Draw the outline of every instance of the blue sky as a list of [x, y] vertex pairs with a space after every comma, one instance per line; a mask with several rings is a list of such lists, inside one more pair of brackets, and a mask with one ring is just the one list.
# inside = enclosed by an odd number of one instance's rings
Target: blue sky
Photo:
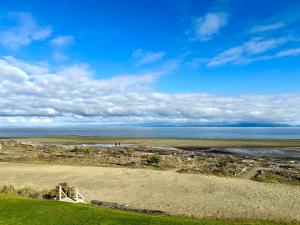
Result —
[[300, 2], [295, 0], [281, 1], [232, 0], [206, 1], [152, 0], [135, 1], [123, 0], [98, 1], [94, 0], [78, 1], [63, 0], [57, 1], [27, 1], [1, 0], [0, 9], [0, 76], [0, 122], [4, 126], [28, 124], [120, 123], [135, 122], [210, 122], [259, 121], [293, 123], [300, 123], [299, 99], [300, 83], [300, 13]]

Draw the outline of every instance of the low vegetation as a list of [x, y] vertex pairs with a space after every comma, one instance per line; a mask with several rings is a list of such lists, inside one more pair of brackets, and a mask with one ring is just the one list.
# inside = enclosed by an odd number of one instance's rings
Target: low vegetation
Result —
[[69, 152], [77, 153], [90, 154], [91, 153], [90, 149], [82, 148], [81, 148], [77, 146], [76, 146]]
[[218, 161], [218, 162], [216, 166], [218, 167], [222, 167], [220, 168], [226, 167], [228, 163], [226, 161], [222, 160]]
[[161, 159], [160, 160], [160, 156], [156, 154], [153, 154], [149, 156], [149, 163], [154, 164], [159, 164]]
[[62, 182], [55, 186], [56, 187], [52, 189], [47, 192], [43, 197], [43, 198], [48, 199], [58, 199], [59, 197], [59, 186], [61, 186], [61, 190], [69, 197], [74, 196], [75, 192], [74, 188], [70, 186], [67, 182]]
[[48, 190], [37, 190], [29, 186], [17, 187], [13, 184], [9, 184], [3, 185], [0, 189], [0, 193], [15, 195], [26, 197], [35, 198], [41, 198], [51, 200], [57, 200], [59, 197], [59, 186], [61, 186], [61, 190], [69, 197], [70, 197], [74, 196], [75, 192], [74, 188], [70, 186], [67, 182], [61, 182], [52, 189]]
[[37, 190], [29, 186], [25, 186], [17, 188], [14, 184], [6, 184], [8, 185], [4, 185], [1, 189], [0, 187], [0, 193], [10, 194], [13, 195], [17, 195], [25, 197], [36, 198], [45, 198], [48, 192], [47, 190]]
[[55, 201], [36, 199], [32, 199], [4, 194], [0, 194], [0, 225], [57, 225], [55, 224], [64, 225], [113, 225], [183, 225], [253, 225], [288, 225], [294, 223], [263, 221], [234, 221], [224, 220], [202, 219], [197, 219], [182, 217], [172, 217], [152, 215], [143, 214], [124, 211], [116, 210], [94, 206], [78, 204], [64, 203]]
[[253, 180], [262, 182], [277, 183], [285, 183], [293, 185], [300, 185], [300, 177], [298, 173], [294, 171], [287, 168], [282, 169], [281, 167], [281, 169], [277, 169], [269, 170], [271, 169], [259, 170], [257, 173], [252, 179]]

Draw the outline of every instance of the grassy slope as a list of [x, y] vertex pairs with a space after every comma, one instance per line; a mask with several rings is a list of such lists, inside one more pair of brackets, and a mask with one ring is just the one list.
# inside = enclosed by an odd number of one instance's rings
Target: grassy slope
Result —
[[178, 217], [169, 217], [155, 216], [129, 212], [109, 209], [100, 207], [85, 205], [80, 205], [44, 200], [31, 199], [8, 195], [0, 194], [0, 225], [51, 225], [55, 224], [64, 225], [108, 225], [143, 225], [147, 224], [156, 225], [162, 224], [167, 225], [188, 225], [192, 224], [219, 225], [239, 224], [248, 225], [258, 224], [262, 225], [289, 224], [287, 223], [260, 222], [258, 221], [249, 222], [243, 221], [226, 221], [203, 219], [197, 219]]

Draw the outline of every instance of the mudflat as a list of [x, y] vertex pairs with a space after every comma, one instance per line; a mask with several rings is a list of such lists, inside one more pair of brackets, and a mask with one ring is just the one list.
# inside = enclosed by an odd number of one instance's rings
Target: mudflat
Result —
[[28, 141], [34, 143], [62, 144], [108, 144], [119, 143], [124, 144], [147, 145], [165, 147], [300, 147], [300, 139], [237, 139], [207, 138], [142, 138], [120, 137], [81, 136], [46, 136], [43, 137], [17, 138], [24, 141]]
[[0, 185], [11, 183], [21, 186], [28, 185], [39, 189], [44, 188], [51, 188], [59, 182], [65, 181], [74, 186], [78, 186], [88, 200], [95, 199], [123, 203], [133, 207], [161, 210], [171, 214], [193, 216], [197, 217], [234, 218], [261, 219], [295, 221], [300, 221], [300, 190], [299, 186], [280, 184], [261, 183], [245, 179], [210, 176], [199, 174], [182, 174], [172, 170], [164, 171], [160, 170], [82, 166], [19, 163], [3, 162], [0, 165]]

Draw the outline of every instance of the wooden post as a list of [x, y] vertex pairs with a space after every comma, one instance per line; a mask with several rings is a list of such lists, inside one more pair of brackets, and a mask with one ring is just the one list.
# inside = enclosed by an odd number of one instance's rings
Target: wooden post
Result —
[[59, 187], [59, 200], [61, 200], [62, 195], [61, 197], [62, 188], [60, 184]]
[[75, 190], [75, 200], [77, 203], [78, 199], [78, 187], [76, 187]]

